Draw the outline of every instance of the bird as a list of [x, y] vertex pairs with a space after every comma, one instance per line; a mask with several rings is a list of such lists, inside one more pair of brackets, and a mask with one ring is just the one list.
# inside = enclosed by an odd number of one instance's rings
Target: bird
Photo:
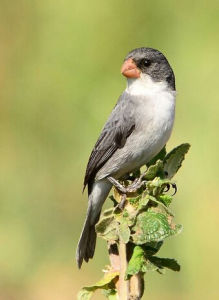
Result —
[[96, 237], [95, 226], [100, 217], [102, 206], [108, 195], [112, 187], [112, 182], [108, 179], [113, 178], [118, 181], [125, 175], [134, 171], [146, 164], [161, 151], [166, 144], [171, 134], [174, 122], [175, 114], [175, 104], [176, 98], [175, 77], [174, 73], [166, 57], [159, 51], [155, 49], [146, 47], [141, 47], [130, 51], [126, 56], [122, 65], [121, 72], [127, 79], [127, 87], [121, 95], [118, 100], [103, 128], [89, 158], [84, 179], [84, 188], [88, 186], [88, 205], [86, 217], [76, 251], [76, 260], [79, 270], [84, 260], [88, 262], [94, 255], [96, 243]]

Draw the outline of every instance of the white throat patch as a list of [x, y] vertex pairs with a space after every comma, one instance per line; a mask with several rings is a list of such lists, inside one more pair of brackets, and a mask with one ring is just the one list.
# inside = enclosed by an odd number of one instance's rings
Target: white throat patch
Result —
[[151, 95], [164, 92], [168, 92], [167, 91], [174, 94], [175, 96], [175, 91], [170, 90], [166, 82], [157, 82], [153, 81], [149, 75], [140, 73], [142, 74], [141, 75], [140, 78], [131, 79], [131, 78], [127, 80], [128, 85], [126, 89], [126, 92], [132, 95], [143, 95], [141, 96]]

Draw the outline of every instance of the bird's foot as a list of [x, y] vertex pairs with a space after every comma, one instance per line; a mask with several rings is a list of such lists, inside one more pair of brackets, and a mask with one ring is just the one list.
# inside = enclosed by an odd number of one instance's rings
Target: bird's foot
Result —
[[118, 208], [123, 211], [126, 201], [127, 194], [132, 194], [134, 193], [143, 186], [146, 182], [143, 178], [145, 175], [145, 171], [139, 178], [135, 178], [133, 182], [129, 185], [127, 186], [123, 186], [119, 181], [112, 177], [110, 176], [106, 178], [113, 184], [113, 185], [121, 194], [121, 200], [119, 204], [118, 203]]
[[174, 193], [171, 195], [174, 196], [177, 192], [177, 185], [174, 183], [168, 183], [165, 188], [164, 192], [166, 193], [170, 190], [171, 186], [174, 190]]
[[107, 178], [113, 185], [121, 194], [121, 200], [117, 206], [120, 210], [123, 210], [126, 202], [126, 196], [127, 192], [126, 187], [125, 187], [118, 181], [112, 177], [107, 177]]
[[143, 179], [145, 175], [146, 171], [142, 173], [139, 178], [136, 178], [131, 184], [126, 187], [128, 193], [134, 193], [143, 186], [146, 182], [144, 179], [143, 181]]
[[126, 202], [126, 194], [122, 194], [121, 199], [121, 200], [118, 205], [118, 208], [121, 210], [123, 210], [125, 206]]
[[121, 183], [111, 176], [107, 177], [110, 182], [123, 194], [134, 193], [145, 184], [146, 181], [142, 179], [144, 178], [145, 172], [140, 176], [141, 177], [135, 179], [131, 184], [127, 186], [123, 186]]
[[114, 178], [110, 176], [106, 178], [114, 185], [112, 186], [115, 186], [116, 187], [118, 191], [119, 191], [123, 194], [127, 194], [127, 188], [125, 187], [118, 181]]

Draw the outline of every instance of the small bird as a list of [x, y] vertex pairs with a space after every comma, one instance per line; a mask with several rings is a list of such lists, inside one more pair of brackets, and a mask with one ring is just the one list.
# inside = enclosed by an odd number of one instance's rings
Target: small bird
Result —
[[93, 257], [96, 243], [96, 239], [95, 224], [98, 222], [103, 204], [109, 193], [112, 187], [112, 183], [111, 178], [118, 180], [127, 174], [136, 170], [148, 162], [159, 153], [169, 139], [173, 126], [175, 114], [175, 77], [172, 68], [163, 54], [159, 51], [152, 48], [143, 47], [135, 49], [128, 53], [121, 68], [121, 72], [127, 79], [127, 86], [125, 90], [119, 98], [117, 103], [111, 113], [93, 149], [88, 162], [84, 182], [84, 188], [88, 185], [88, 206], [86, 218], [79, 241], [76, 254], [77, 267], [81, 267], [83, 260], [87, 261]]

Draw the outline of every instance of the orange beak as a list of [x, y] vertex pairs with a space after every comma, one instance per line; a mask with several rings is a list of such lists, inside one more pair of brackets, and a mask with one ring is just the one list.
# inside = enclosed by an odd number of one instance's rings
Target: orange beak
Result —
[[130, 78], [136, 78], [140, 77], [140, 71], [137, 67], [134, 61], [130, 58], [124, 62], [121, 69], [121, 72], [125, 77]]

